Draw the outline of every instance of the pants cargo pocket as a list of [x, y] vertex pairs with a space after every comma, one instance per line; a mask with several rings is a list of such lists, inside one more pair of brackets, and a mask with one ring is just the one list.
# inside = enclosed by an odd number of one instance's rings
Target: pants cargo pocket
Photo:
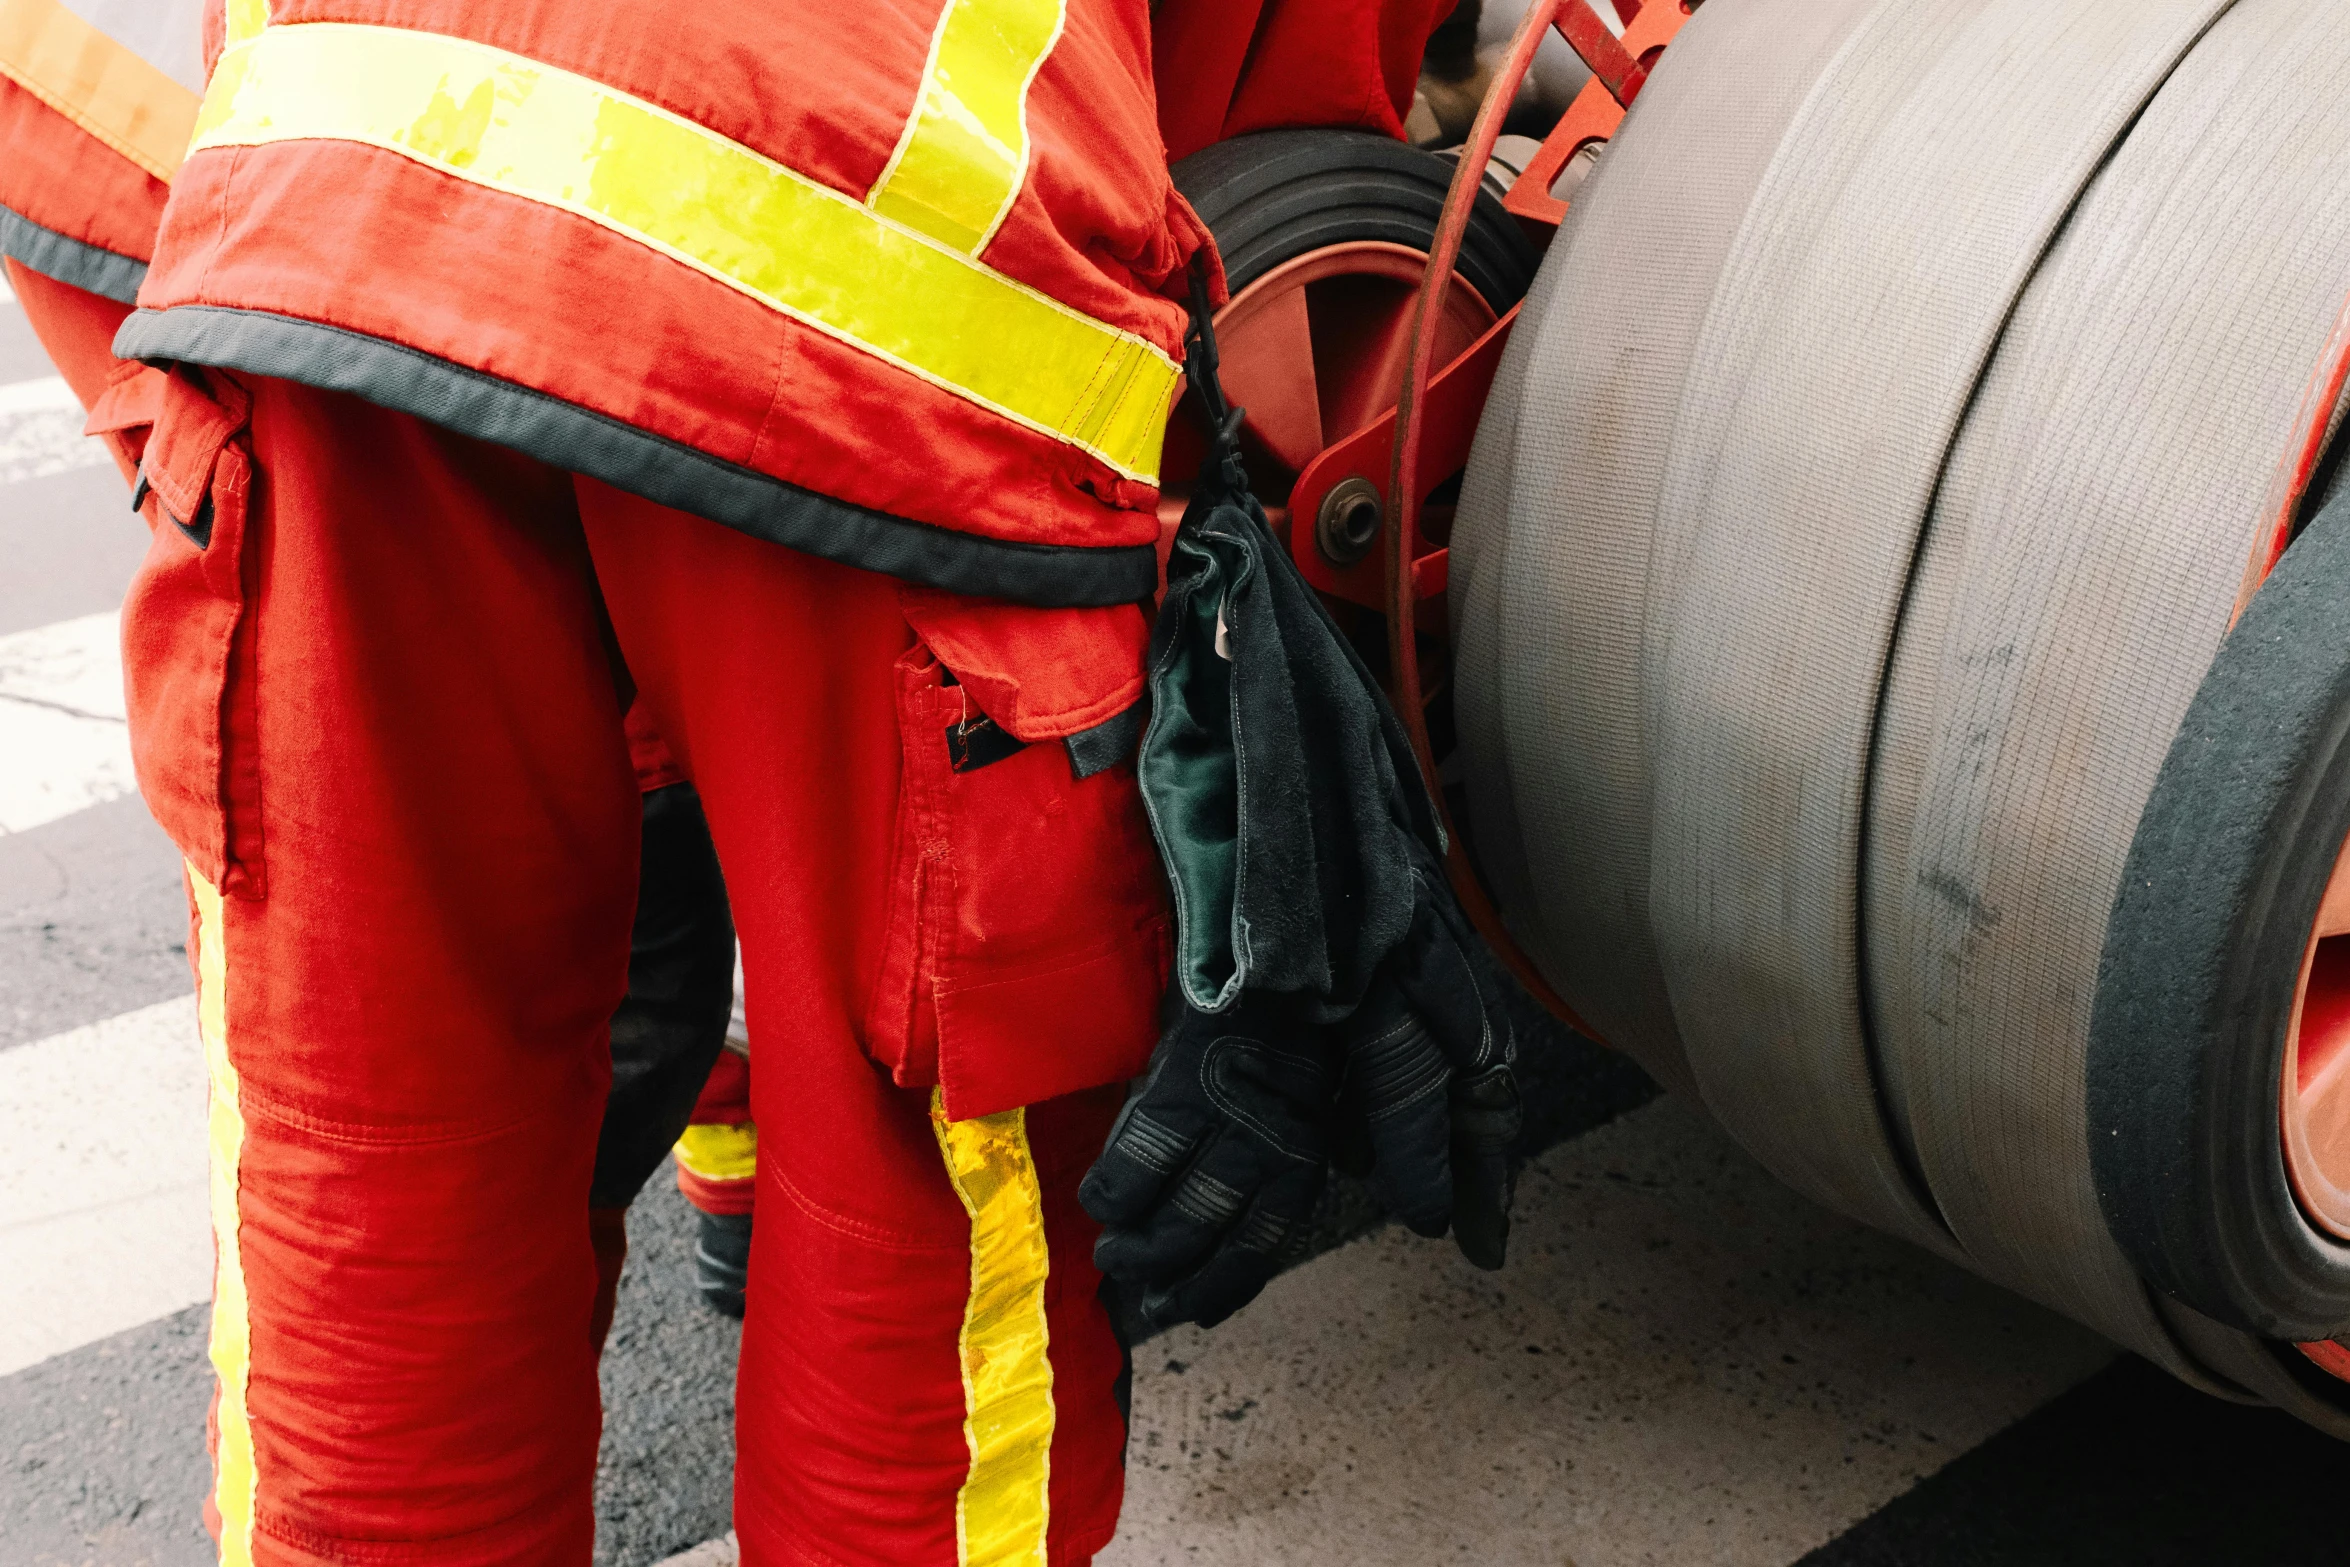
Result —
[[154, 536], [126, 598], [122, 619], [125, 682], [133, 762], [149, 810], [198, 873], [226, 894], [259, 898], [264, 887], [258, 778], [255, 773], [250, 637], [246, 633], [253, 582], [245, 543], [253, 469], [246, 429], [250, 400], [229, 377], [180, 369], [161, 390], [140, 463], [141, 502]]
[[1167, 971], [1168, 907], [1132, 765], [1118, 765], [1079, 779], [1064, 744], [1022, 744], [981, 714], [927, 647], [917, 644], [897, 665], [897, 699], [904, 752], [888, 939], [868, 1018], [868, 1048], [902, 1086], [939, 1085], [953, 1121], [985, 1115], [1134, 1076], [1148, 1063]]
[[142, 363], [117, 362], [106, 378], [106, 384], [91, 409], [83, 433], [106, 442], [119, 461], [134, 473], [143, 459], [145, 445], [157, 419], [170, 379], [168, 375]]

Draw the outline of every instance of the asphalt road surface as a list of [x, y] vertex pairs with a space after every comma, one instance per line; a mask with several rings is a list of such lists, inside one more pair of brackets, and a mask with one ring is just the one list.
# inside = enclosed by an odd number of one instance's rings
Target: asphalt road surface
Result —
[[[1540, 1107], [1509, 1269], [1489, 1276], [1381, 1221], [1359, 1190], [1333, 1194], [1321, 1252], [1219, 1331], [1178, 1330], [1138, 1347], [1126, 1530], [1101, 1567], [1414, 1564], [1885, 1567], [2129, 1563], [2136, 1567], [2337, 1567], [2350, 1560], [2350, 1452], [2273, 1413], [2209, 1401], [2061, 1320], [1799, 1201], [1621, 1061], [1544, 1029], [1528, 1040]], [[146, 536], [11, 299], [0, 298], [0, 1563], [10, 1567], [193, 1567], [212, 1558], [201, 1524], [210, 1250], [205, 1227], [202, 1098], [177, 857], [131, 793], [113, 615]], [[631, 1219], [632, 1253], [606, 1365], [598, 1562], [643, 1567], [689, 1551], [697, 1567], [726, 1563], [734, 1327], [698, 1305], [685, 1272], [691, 1219], [663, 1174]]]

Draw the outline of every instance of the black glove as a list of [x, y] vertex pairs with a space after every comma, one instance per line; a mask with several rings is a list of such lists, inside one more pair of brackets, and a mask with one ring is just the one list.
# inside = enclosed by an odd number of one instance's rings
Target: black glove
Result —
[[1434, 1238], [1450, 1228], [1463, 1255], [1480, 1269], [1500, 1268], [1506, 1247], [1513, 1184], [1507, 1154], [1523, 1119], [1513, 1072], [1514, 1038], [1502, 1001], [1501, 977], [1432, 865], [1414, 869], [1419, 894], [1410, 931], [1377, 973], [1362, 1003], [1332, 1030], [1344, 1048], [1344, 1078], [1335, 1133], [1341, 1167], [1369, 1177], [1386, 1207], [1416, 1232]]
[[1080, 1187], [1080, 1203], [1105, 1229], [1094, 1254], [1103, 1271], [1140, 1289], [1140, 1312], [1156, 1328], [1187, 1320], [1211, 1327], [1250, 1301], [1303, 1244], [1327, 1175], [1326, 1125], [1337, 1084], [1335, 1064], [1302, 1006], [1286, 997], [1243, 994], [1227, 1012], [1211, 1016], [1184, 1006], [1160, 1039], [1149, 1075], [1113, 1125], [1106, 1149]]

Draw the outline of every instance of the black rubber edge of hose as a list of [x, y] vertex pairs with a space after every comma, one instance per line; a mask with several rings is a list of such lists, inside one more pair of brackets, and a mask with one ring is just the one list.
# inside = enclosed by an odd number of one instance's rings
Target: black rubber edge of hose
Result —
[[[1234, 291], [1288, 260], [1332, 244], [1381, 240], [1425, 251], [1435, 233], [1454, 168], [1452, 161], [1372, 133], [1310, 128], [1256, 133], [1221, 141], [1173, 166], [1175, 184], [1215, 234]], [[1491, 192], [1480, 191], [1456, 268], [1498, 314], [1520, 301], [1530, 284], [1541, 254]]]
[[2309, 1223], [2286, 1176], [2280, 1113], [2284, 1048], [2306, 942], [2350, 819], [2350, 492], [2334, 495], [2280, 561], [2224, 641], [2173, 741], [2133, 840], [2107, 932], [2091, 1023], [2086, 1088], [2091, 1161], [2103, 1212], [2114, 1239], [2154, 1285], [2211, 1318], [2279, 1340], [2311, 1341], [2350, 1331], [2350, 1248]]

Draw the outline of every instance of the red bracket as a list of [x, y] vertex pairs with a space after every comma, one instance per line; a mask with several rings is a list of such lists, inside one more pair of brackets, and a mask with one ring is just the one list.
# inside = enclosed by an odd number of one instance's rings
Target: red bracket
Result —
[[1555, 9], [1552, 23], [1593, 73], [1594, 80], [1620, 104], [1629, 106], [1647, 77], [1647, 68], [1626, 45], [1620, 41], [1588, 4], [1567, 3]]
[[[1684, 0], [1651, 0], [1622, 6], [1634, 12], [1620, 42], [1584, 0], [1550, 0], [1550, 17], [1525, 25], [1537, 44], [1546, 28], [1556, 26], [1595, 74], [1505, 199], [1505, 207], [1529, 223], [1555, 227], [1568, 208], [1547, 193], [1565, 164], [1580, 148], [1612, 137], [1657, 58], [1687, 19]], [[1314, 522], [1329, 491], [1348, 479], [1360, 479], [1378, 494], [1383, 512], [1391, 516], [1397, 410], [1390, 410], [1372, 424], [1325, 449], [1300, 474], [1289, 501], [1292, 552], [1309, 584], [1348, 603], [1386, 609], [1388, 567], [1376, 557], [1340, 567], [1325, 558], [1315, 544]], [[1413, 497], [1413, 516], [1439, 482], [1462, 469], [1515, 314], [1515, 310], [1427, 380], [1418, 399], [1420, 434], [1413, 469], [1423, 493]], [[1413, 622], [1420, 630], [1442, 630], [1448, 551], [1414, 549], [1412, 571]], [[1513, 99], [1516, 78], [1506, 65], [1488, 98], [1488, 106]], [[1423, 310], [1434, 308], [1423, 283]]]
[[[1441, 369], [1433, 363], [1449, 287], [1471, 212], [1507, 111], [1549, 30], [1556, 27], [1593, 72], [1593, 78], [1514, 186], [1504, 206], [1528, 224], [1555, 226], [1568, 210], [1548, 190], [1579, 149], [1613, 136], [1661, 52], [1677, 33], [1695, 0], [1643, 0], [1618, 40], [1584, 0], [1534, 0], [1514, 36], [1460, 156], [1421, 282], [1397, 408], [1318, 454], [1298, 476], [1289, 504], [1291, 550], [1309, 584], [1342, 600], [1387, 610], [1395, 707], [1432, 789], [1449, 838], [1448, 872], [1467, 914], [1494, 951], [1536, 998], [1570, 1025], [1591, 1034], [1511, 938], [1469, 864], [1434, 777], [1415, 633], [1442, 630], [1450, 552], [1421, 548], [1420, 511], [1436, 485], [1463, 467], [1517, 312], [1514, 308]], [[1316, 522], [1326, 496], [1350, 479], [1375, 490], [1383, 516], [1383, 553], [1338, 567], [1319, 553]], [[1635, 7], [1617, 0], [1619, 14]]]
[[[1590, 7], [1566, 0], [1556, 26], [1595, 74], [1512, 186], [1504, 200], [1505, 207], [1524, 221], [1555, 228], [1564, 218], [1568, 205], [1549, 195], [1550, 189], [1573, 156], [1583, 148], [1612, 139], [1658, 57], [1689, 18], [1684, 0], [1648, 0], [1627, 25], [1621, 41], [1611, 36]], [[1585, 48], [1585, 34], [1598, 34], [1593, 48]]]
[[[1316, 547], [1314, 521], [1331, 490], [1348, 479], [1362, 479], [1379, 494], [1383, 513], [1394, 511], [1388, 499], [1397, 416], [1392, 408], [1374, 422], [1321, 452], [1299, 476], [1290, 498], [1291, 551], [1308, 583], [1351, 604], [1383, 609], [1387, 601], [1385, 561], [1375, 554], [1348, 566], [1334, 566]], [[1442, 479], [1464, 468], [1478, 423], [1518, 310], [1514, 308], [1429, 382], [1420, 429], [1421, 458], [1416, 471]], [[1422, 630], [1441, 630], [1449, 552], [1437, 549], [1416, 556], [1413, 569]]]

